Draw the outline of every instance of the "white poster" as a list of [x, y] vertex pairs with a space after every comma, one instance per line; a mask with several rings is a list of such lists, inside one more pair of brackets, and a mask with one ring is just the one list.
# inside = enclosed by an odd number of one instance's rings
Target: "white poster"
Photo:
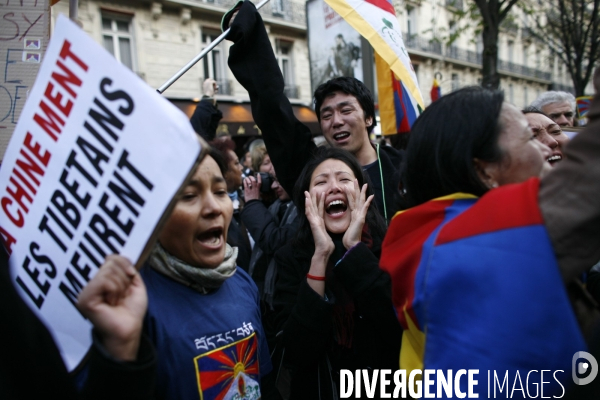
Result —
[[119, 253], [136, 264], [167, 207], [198, 159], [201, 146], [185, 115], [115, 59], [67, 18], [60, 16], [38, 75], [15, 129], [0, 170], [0, 233], [10, 256], [12, 281], [23, 297], [50, 329], [69, 369], [76, 367], [91, 345], [90, 324], [75, 308], [77, 295], [93, 276], [108, 254]]
[[311, 77], [312, 91], [316, 90], [317, 86], [335, 77], [346, 76], [353, 77], [363, 81], [361, 39], [361, 35], [328, 5], [322, 0], [313, 0], [307, 3], [307, 12], [309, 51], [311, 66]]

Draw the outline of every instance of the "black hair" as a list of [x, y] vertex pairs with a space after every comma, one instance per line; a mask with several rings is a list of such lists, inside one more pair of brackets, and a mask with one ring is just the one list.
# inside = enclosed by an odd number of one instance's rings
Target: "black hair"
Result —
[[502, 160], [503, 154], [498, 144], [499, 136], [502, 129], [500, 118], [504, 97], [503, 91], [485, 89], [480, 87], [466, 87], [444, 96], [429, 105], [412, 126], [411, 134], [406, 153], [406, 161], [403, 167], [403, 181], [409, 206], [415, 206], [435, 198], [458, 192], [469, 193], [478, 196], [483, 195], [488, 189], [479, 176], [474, 162], [475, 158], [484, 161], [493, 162]]
[[[330, 147], [318, 147], [313, 156], [305, 166], [297, 180], [294, 188], [293, 201], [297, 208], [300, 224], [297, 236], [293, 243], [296, 245], [296, 248], [311, 255], [314, 251], [314, 241], [310, 225], [305, 214], [305, 197], [304, 192], [309, 190], [311, 178], [313, 173], [318, 166], [326, 160], [333, 159], [344, 162], [352, 171], [358, 181], [359, 187], [366, 183], [368, 184], [366, 198], [373, 194], [371, 185], [368, 178], [364, 173], [361, 166], [353, 155], [347, 151], [342, 149]], [[375, 252], [379, 251], [386, 229], [386, 223], [378, 211], [374, 201], [372, 201], [367, 212], [365, 224], [368, 228], [373, 244], [372, 250]]]
[[367, 132], [370, 134], [376, 125], [374, 101], [372, 94], [366, 86], [360, 81], [351, 77], [336, 77], [320, 85], [315, 91], [314, 96], [315, 112], [320, 123], [321, 120], [320, 109], [325, 99], [331, 96], [336, 92], [342, 92], [346, 94], [354, 96], [363, 110], [365, 119], [371, 117], [372, 121], [371, 125], [367, 127]]
[[224, 136], [222, 137], [216, 138], [209, 142], [210, 145], [221, 153], [224, 160], [227, 165], [234, 159], [231, 156], [228, 151], [230, 150], [235, 152], [236, 144], [230, 137]]
[[229, 167], [225, 160], [224, 155], [217, 149], [211, 146], [210, 145], [208, 154], [205, 156], [209, 156], [213, 158], [217, 164], [224, 178], [228, 171]]

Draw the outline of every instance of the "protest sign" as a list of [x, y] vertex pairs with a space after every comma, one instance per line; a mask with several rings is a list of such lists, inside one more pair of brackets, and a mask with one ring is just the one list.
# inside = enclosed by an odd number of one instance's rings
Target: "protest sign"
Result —
[[180, 187], [200, 158], [201, 146], [186, 116], [115, 59], [66, 17], [61, 16], [58, 20], [37, 78], [16, 126], [0, 170], [0, 234], [9, 253], [12, 281], [22, 296], [50, 329], [69, 369], [78, 365], [91, 344], [89, 323], [75, 308], [77, 295], [96, 272], [107, 254], [118, 253], [136, 263], [148, 249], [158, 225]]
[[0, 5], [0, 72], [0, 160], [3, 156], [20, 114], [40, 67], [40, 63], [48, 42], [50, 19], [50, 10], [48, 0], [24, 0], [19, 1], [4, 1]]

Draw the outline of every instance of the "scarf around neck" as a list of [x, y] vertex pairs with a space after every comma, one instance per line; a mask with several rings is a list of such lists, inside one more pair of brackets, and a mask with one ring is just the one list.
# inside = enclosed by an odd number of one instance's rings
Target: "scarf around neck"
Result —
[[223, 262], [215, 269], [194, 267], [182, 261], [170, 254], [157, 242], [152, 251], [149, 258], [149, 263], [152, 268], [172, 279], [201, 293], [206, 294], [219, 288], [225, 280], [234, 275], [236, 271], [236, 263], [238, 252], [238, 248], [226, 244], [225, 256]]

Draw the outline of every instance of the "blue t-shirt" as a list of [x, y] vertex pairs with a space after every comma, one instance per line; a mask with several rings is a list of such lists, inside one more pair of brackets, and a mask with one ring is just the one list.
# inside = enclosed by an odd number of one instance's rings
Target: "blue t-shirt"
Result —
[[260, 399], [260, 378], [269, 372], [272, 368], [260, 314], [258, 292], [255, 284], [246, 272], [239, 268], [233, 276], [226, 280], [220, 288], [212, 293], [204, 295], [177, 282], [147, 266], [142, 269], [141, 274], [147, 288], [149, 301], [144, 330], [156, 348], [158, 357], [157, 376], [157, 390], [159, 398], [205, 400], [218, 398], [229, 399]]

